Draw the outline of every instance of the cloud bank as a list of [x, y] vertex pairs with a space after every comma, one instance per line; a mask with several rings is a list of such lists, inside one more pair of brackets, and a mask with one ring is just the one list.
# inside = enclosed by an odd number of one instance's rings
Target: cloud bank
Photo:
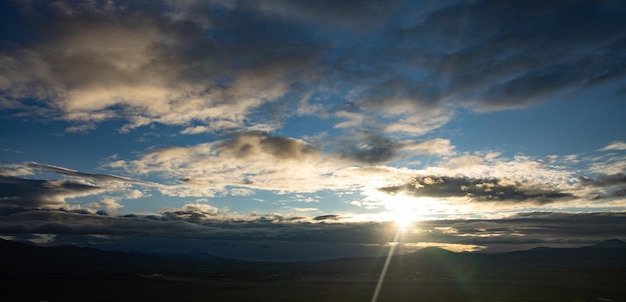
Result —
[[[498, 1], [458, 2], [437, 4], [396, 1], [383, 3], [371, 0], [355, 5], [332, 1], [311, 3], [284, 1], [133, 1], [83, 2], [79, 1], [31, 2], [6, 2], [2, 5], [4, 42], [0, 46], [0, 90], [3, 107], [21, 114], [50, 116], [75, 123], [67, 131], [88, 131], [105, 120], [118, 119], [125, 121], [124, 131], [153, 123], [182, 126], [185, 134], [248, 128], [256, 125], [281, 123], [280, 117], [295, 112], [315, 112], [342, 111], [351, 121], [336, 124], [338, 128], [352, 127], [363, 122], [389, 131], [421, 134], [447, 123], [456, 108], [468, 107], [480, 111], [518, 108], [619, 81], [626, 71], [623, 55], [626, 5], [612, 1], [576, 2], [569, 1], [505, 3]], [[303, 104], [316, 110], [298, 110]]]

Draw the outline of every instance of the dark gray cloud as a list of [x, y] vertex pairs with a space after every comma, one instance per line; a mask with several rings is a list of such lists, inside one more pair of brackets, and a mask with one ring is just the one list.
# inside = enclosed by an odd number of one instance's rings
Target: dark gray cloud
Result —
[[[371, 255], [386, 250], [388, 242], [393, 239], [396, 227], [394, 223], [363, 222], [359, 223], [329, 222], [319, 223], [303, 217], [293, 220], [285, 217], [263, 216], [233, 217], [208, 214], [201, 218], [177, 213], [146, 216], [138, 215], [127, 215], [123, 217], [109, 216], [77, 211], [37, 210], [3, 215], [0, 221], [0, 233], [23, 237], [29, 234], [56, 234], [59, 243], [88, 245], [93, 244], [100, 248], [123, 249], [137, 249], [151, 251], [162, 251], [165, 246], [168, 252], [187, 253], [202, 250], [206, 253], [232, 251], [232, 255], [246, 259], [285, 260], [320, 259], [314, 250], [307, 250], [302, 247], [323, 246], [334, 253], [324, 253], [324, 258]], [[519, 250], [539, 246], [574, 246], [589, 245], [607, 239], [626, 239], [626, 213], [578, 213], [532, 212], [496, 219], [452, 219], [420, 221], [414, 224], [414, 228], [402, 233], [400, 241], [408, 247], [412, 244], [429, 243], [475, 245], [487, 247], [487, 251]], [[263, 258], [256, 249], [261, 246], [266, 249], [282, 247], [288, 250], [262, 252]], [[88, 238], [92, 234], [98, 234], [98, 238]], [[348, 248], [349, 253], [339, 252]], [[143, 242], [139, 246], [132, 243]]]
[[[56, 209], [70, 207], [68, 200], [80, 197], [92, 196], [108, 192], [123, 192], [123, 185], [139, 185], [153, 187], [165, 187], [155, 183], [141, 181], [113, 175], [85, 173], [61, 167], [31, 162], [18, 164], [4, 165], [0, 170], [0, 210], [12, 212], [33, 209]], [[44, 179], [22, 178], [17, 176], [36, 174], [35, 172], [56, 174], [69, 177], [62, 179]]]
[[307, 157], [318, 154], [319, 150], [303, 141], [291, 138], [273, 136], [260, 132], [249, 132], [247, 133], [242, 133], [231, 139], [222, 142], [217, 148], [220, 154], [231, 156], [235, 158], [251, 158], [258, 157], [262, 155], [269, 155], [278, 160], [303, 160]]
[[319, 221], [330, 220], [337, 220], [341, 217], [338, 215], [321, 215], [323, 216], [318, 216], [313, 218], [313, 220]]
[[32, 210], [4, 215], [0, 227], [1, 233], [30, 233], [53, 234], [68, 234], [72, 235], [89, 234], [130, 235], [134, 234], [176, 236], [193, 233], [202, 230], [211, 232], [211, 228], [203, 228], [195, 224], [183, 221], [173, 221], [165, 222], [157, 220], [123, 217], [108, 216], [76, 211], [52, 210]]
[[101, 193], [106, 190], [102, 187], [75, 180], [48, 180], [26, 179], [15, 177], [8, 177], [0, 176], [0, 211], [17, 211], [27, 209], [50, 208], [59, 208], [67, 205], [66, 199], [97, 194]]
[[[354, 78], [355, 74], [363, 74], [363, 78], [376, 83], [363, 93], [366, 106], [380, 109], [401, 104], [427, 107], [449, 100], [472, 104], [481, 110], [490, 110], [521, 107], [544, 100], [568, 89], [574, 91], [599, 85], [623, 77], [626, 69], [623, 58], [626, 40], [623, 34], [626, 24], [622, 16], [626, 10], [624, 3], [612, 1], [581, 2], [577, 1], [558, 1], [547, 4], [540, 1], [506, 2], [497, 1], [477, 1], [452, 4], [428, 14], [423, 21], [412, 26], [390, 30], [387, 42], [394, 47], [385, 47], [384, 43], [375, 44], [369, 51], [355, 51], [353, 56], [342, 61], [339, 65], [347, 76]], [[359, 63], [368, 67], [354, 69]], [[382, 56], [396, 59], [380, 60]]]
[[219, 240], [272, 240], [302, 242], [353, 243], [375, 243], [384, 244], [393, 231], [381, 223], [357, 223], [353, 224], [333, 223], [311, 223], [311, 219], [302, 217], [296, 218], [271, 215], [247, 216], [243, 217], [219, 215], [197, 211], [181, 210], [164, 211], [157, 215], [133, 215], [117, 216], [100, 215], [88, 212], [59, 210], [30, 210], [14, 213], [3, 213], [0, 225], [0, 233], [28, 233], [82, 235], [92, 234], [113, 235], [135, 235], [165, 237], [178, 237]]
[[346, 27], [350, 28], [357, 27], [361, 29], [371, 29], [388, 21], [388, 18], [392, 17], [394, 12], [401, 8], [400, 1], [362, 0], [355, 1], [351, 0], [347, 0], [299, 1], [272, 0], [270, 1], [244, 1], [243, 4], [247, 2], [252, 2], [247, 4], [259, 11], [270, 14], [276, 17], [288, 19], [295, 21], [303, 21], [335, 28], [340, 27]]
[[402, 192], [421, 197], [450, 198], [451, 197], [467, 197], [474, 201], [485, 202], [521, 203], [526, 202], [540, 204], [547, 204], [571, 199], [575, 197], [573, 194], [544, 187], [538, 184], [532, 184], [527, 182], [521, 181], [502, 180], [493, 178], [487, 179], [464, 177], [440, 176], [421, 176], [413, 178], [408, 184], [380, 188], [379, 190], [393, 195]]
[[594, 178], [583, 176], [579, 177], [579, 180], [582, 185], [596, 188], [600, 189], [593, 198], [595, 200], [617, 198], [626, 196], [626, 176], [622, 173], [617, 173], [613, 174], [603, 174], [599, 175]]
[[357, 133], [338, 139], [336, 143], [338, 145], [336, 151], [340, 157], [361, 163], [372, 164], [377, 164], [392, 161], [406, 156], [419, 155], [446, 155], [450, 153], [453, 148], [448, 140], [441, 139], [408, 141], [404, 141], [389, 137], [379, 133], [368, 132], [364, 133]]
[[429, 232], [421, 232], [408, 235], [407, 241], [416, 240], [450, 242], [465, 244], [473, 244], [487, 246], [487, 251], [497, 251], [529, 248], [540, 246], [588, 245], [604, 240], [614, 238], [624, 238], [626, 234], [626, 227], [622, 224], [626, 219], [626, 214], [617, 212], [595, 213], [582, 213], [578, 214], [553, 212], [526, 212], [499, 219], [488, 219], [436, 220], [420, 222], [418, 227]]
[[600, 175], [595, 178], [585, 177], [580, 177], [579, 179], [583, 185], [586, 185], [598, 187], [621, 186], [626, 186], [626, 175], [622, 173], [617, 173], [615, 174], [608, 174]]
[[595, 200], [599, 200], [617, 198], [626, 197], [626, 189], [614, 189], [612, 190], [608, 190], [601, 192], [596, 192], [594, 196], [590, 199]]
[[341, 143], [343, 146], [340, 151], [342, 157], [350, 159], [359, 162], [372, 164], [384, 162], [394, 159], [397, 155], [397, 151], [401, 146], [389, 138], [380, 135], [372, 134], [365, 134], [363, 135], [357, 135]]

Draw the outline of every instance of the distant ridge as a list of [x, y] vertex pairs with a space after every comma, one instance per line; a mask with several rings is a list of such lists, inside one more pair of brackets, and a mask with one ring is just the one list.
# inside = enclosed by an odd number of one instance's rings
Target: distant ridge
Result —
[[604, 248], [626, 248], [626, 242], [623, 241], [618, 239], [609, 239], [611, 240], [606, 240], [596, 244], [591, 247]]
[[[0, 266], [17, 271], [25, 269], [51, 271], [75, 271], [98, 270], [147, 271], [157, 269], [161, 271], [195, 271], [199, 266], [212, 269], [245, 270], [257, 265], [270, 268], [279, 267], [283, 269], [290, 266], [321, 271], [353, 272], [366, 271], [368, 267], [379, 267], [384, 261], [386, 257], [373, 257], [351, 258], [309, 262], [305, 261], [278, 263], [252, 262], [201, 255], [162, 255], [144, 254], [137, 252], [106, 251], [97, 249], [74, 246], [61, 246], [45, 247], [19, 242], [0, 239]], [[606, 267], [611, 266], [626, 267], [626, 242], [618, 239], [612, 239], [588, 246], [576, 248], [561, 248], [539, 247], [527, 250], [495, 254], [467, 253], [459, 253], [436, 247], [428, 247], [408, 254], [396, 255], [392, 258], [391, 269], [400, 271], [410, 268], [427, 268], [433, 270], [446, 267], [480, 264], [486, 266], [535, 266], [539, 265], [555, 267], [574, 266]]]

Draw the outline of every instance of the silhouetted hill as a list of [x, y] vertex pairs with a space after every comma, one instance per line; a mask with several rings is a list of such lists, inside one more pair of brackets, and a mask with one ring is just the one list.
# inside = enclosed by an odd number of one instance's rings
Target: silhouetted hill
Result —
[[618, 239], [613, 239], [609, 240], [606, 240], [592, 246], [592, 247], [605, 248], [625, 248], [626, 250], [626, 242], [623, 241]]
[[623, 242], [619, 240], [609, 240], [590, 246], [578, 248], [557, 248], [539, 247], [524, 251], [519, 251], [507, 253], [502, 256], [503, 261], [518, 263], [524, 265], [563, 266], [626, 266], [626, 246], [622, 246]]
[[68, 245], [44, 247], [0, 239], [0, 265], [6, 271], [33, 272], [58, 273], [109, 272], [118, 272], [133, 273], [158, 271], [179, 272], [194, 272], [200, 268], [209, 269], [213, 267], [222, 269], [226, 266], [234, 263], [239, 264], [244, 262], [208, 256], [186, 258], [182, 257], [111, 251], [104, 251], [93, 248], [88, 248]]
[[[205, 256], [151, 255], [138, 253], [104, 251], [73, 246], [40, 247], [36, 245], [0, 240], [0, 279], [5, 295], [13, 297], [11, 301], [292, 301], [366, 301], [370, 299], [385, 262], [386, 257], [354, 258], [325, 261], [293, 262], [249, 262]], [[527, 301], [626, 301], [626, 294], [623, 289], [623, 277], [626, 272], [626, 254], [619, 241], [609, 241], [587, 247], [566, 249], [556, 248], [537, 248], [525, 251], [499, 254], [457, 253], [437, 248], [427, 248], [408, 254], [393, 256], [384, 282], [381, 301], [414, 301], [416, 297], [435, 297], [434, 301], [522, 301], [521, 297], [528, 297]]]
[[[295, 274], [365, 274], [379, 272], [385, 260], [384, 257], [342, 259], [327, 261], [276, 263], [270, 262], [249, 262], [208, 256], [178, 255], [150, 255], [138, 253], [105, 251], [74, 246], [66, 246], [44, 247], [4, 240], [0, 240], [0, 265], [7, 271], [62, 273], [101, 272], [118, 272], [133, 273], [156, 272], [189, 273], [200, 271], [231, 272], [240, 272], [255, 271], [264, 274], [272, 272], [285, 272]], [[554, 248], [540, 247], [529, 250], [498, 254], [458, 253], [434, 247], [424, 248], [413, 253], [393, 256], [390, 265], [390, 272], [401, 273], [405, 271], [445, 271], [454, 268], [467, 268], [556, 267], [626, 267], [626, 243], [619, 240], [608, 240], [592, 246], [577, 248]]]

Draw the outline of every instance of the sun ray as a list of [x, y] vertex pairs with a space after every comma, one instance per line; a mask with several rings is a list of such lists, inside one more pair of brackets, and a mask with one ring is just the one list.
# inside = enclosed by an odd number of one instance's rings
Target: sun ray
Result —
[[391, 246], [380, 274], [374, 293], [371, 301], [376, 302], [380, 293], [390, 262], [393, 255], [398, 244], [399, 236], [402, 231], [399, 227], [395, 233], [393, 241], [391, 242]]

